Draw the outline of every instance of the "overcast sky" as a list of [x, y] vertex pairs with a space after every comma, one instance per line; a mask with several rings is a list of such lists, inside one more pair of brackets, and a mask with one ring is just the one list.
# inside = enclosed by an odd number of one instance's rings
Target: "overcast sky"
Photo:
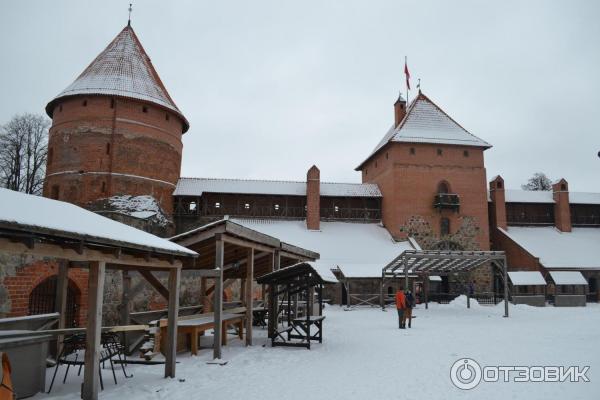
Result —
[[[488, 179], [497, 174], [504, 176], [508, 188], [517, 188], [535, 171], [544, 171], [552, 178], [565, 177], [575, 191], [600, 191], [600, 22], [600, 2], [594, 1], [322, 1], [134, 1], [132, 25], [175, 102], [190, 121], [191, 128], [184, 136], [183, 176], [283, 179], [303, 180], [310, 165], [317, 164], [323, 181], [360, 182], [360, 175], [353, 169], [368, 155], [393, 122], [393, 103], [403, 85], [403, 71], [405, 54], [414, 80], [421, 77], [423, 92], [472, 133], [495, 145], [485, 153]], [[42, 113], [46, 103], [69, 85], [126, 24], [128, 1], [2, 1], [0, 16], [0, 124], [16, 113]]]

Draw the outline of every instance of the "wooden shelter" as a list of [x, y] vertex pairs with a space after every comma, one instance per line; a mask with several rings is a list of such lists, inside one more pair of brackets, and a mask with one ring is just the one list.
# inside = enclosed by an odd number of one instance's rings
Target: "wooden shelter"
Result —
[[[423, 277], [423, 282], [428, 286], [430, 275], [444, 276], [452, 273], [467, 272], [489, 263], [500, 271], [502, 275], [504, 289], [505, 317], [509, 317], [508, 302], [508, 282], [506, 257], [503, 251], [448, 251], [426, 250], [406, 250], [382, 269], [381, 298], [380, 302], [383, 310], [385, 308], [384, 293], [384, 285], [387, 280], [401, 277], [405, 277], [405, 289], [408, 289], [409, 274], [419, 275]], [[428, 302], [427, 296], [428, 287], [424, 288], [426, 307]]]
[[[311, 340], [322, 342], [322, 324], [325, 317], [322, 314], [323, 305], [322, 296], [323, 286], [326, 282], [308, 262], [302, 262], [281, 270], [271, 272], [257, 279], [257, 283], [269, 286], [269, 316], [268, 335], [271, 339], [273, 346], [310, 347]], [[306, 309], [303, 317], [293, 314], [291, 308], [292, 296], [304, 296]], [[278, 329], [277, 318], [282, 312], [285, 316], [287, 324], [282, 330]], [[318, 303], [318, 314], [313, 316], [314, 293], [315, 288], [317, 289]], [[285, 301], [279, 302], [280, 295]], [[299, 338], [301, 341], [292, 341]]]
[[[201, 294], [205, 299], [204, 303], [208, 304], [207, 295], [213, 294], [214, 327], [222, 326], [223, 316], [223, 290], [237, 280], [241, 280], [242, 303], [245, 309], [246, 345], [252, 345], [254, 279], [268, 273], [304, 261], [313, 261], [319, 258], [319, 254], [281, 241], [275, 238], [233, 222], [226, 218], [200, 227], [173, 237], [172, 241], [195, 251], [200, 255], [197, 259], [184, 261], [183, 269], [199, 270], [201, 277]], [[221, 328], [214, 330], [213, 358], [221, 358], [221, 348], [223, 341]], [[208, 278], [213, 281], [212, 287], [208, 287]]]
[[[166, 350], [165, 377], [175, 377], [176, 358], [175, 343], [177, 326], [175, 322], [177, 317], [179, 304], [179, 284], [182, 263], [197, 256], [195, 252], [155, 236], [101, 216], [71, 204], [16, 192], [0, 188], [0, 199], [3, 205], [0, 209], [0, 251], [4, 252], [65, 260], [59, 268], [57, 291], [57, 310], [60, 314], [58, 333], [65, 333], [65, 314], [68, 279], [68, 267], [89, 268], [88, 311], [87, 324], [85, 329], [86, 337], [85, 368], [81, 395], [84, 400], [97, 399], [99, 386], [99, 367], [103, 296], [106, 269], [137, 270], [154, 285], [158, 284], [169, 301], [169, 311], [168, 346]], [[169, 271], [168, 287], [164, 288], [153, 275], [153, 271]]]

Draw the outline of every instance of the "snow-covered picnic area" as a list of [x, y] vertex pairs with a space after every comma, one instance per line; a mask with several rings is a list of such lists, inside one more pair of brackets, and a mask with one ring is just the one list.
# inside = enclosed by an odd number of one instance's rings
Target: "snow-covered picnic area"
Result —
[[[415, 308], [412, 329], [399, 330], [395, 309], [359, 308], [348, 311], [338, 305], [325, 308], [324, 343], [314, 344], [311, 349], [272, 347], [266, 337], [266, 329], [255, 328], [254, 345], [248, 348], [232, 335], [228, 345], [223, 348], [223, 359], [227, 365], [208, 365], [212, 359], [211, 336], [202, 337], [200, 354], [193, 357], [186, 353], [178, 354], [177, 379], [162, 379], [164, 366], [127, 366], [133, 378], [127, 379], [117, 370], [118, 385], [114, 384], [108, 365], [103, 371], [105, 390], [99, 395], [104, 399], [134, 400], [143, 399], [260, 399], [264, 400], [299, 399], [442, 399], [594, 399], [600, 392], [600, 306], [596, 304], [578, 308], [511, 306], [510, 318], [503, 318], [504, 306], [480, 306], [473, 300], [470, 309], [466, 309], [466, 298], [460, 297], [449, 305], [431, 303], [427, 311], [422, 304]], [[455, 361], [465, 357], [473, 358], [481, 365], [541, 366], [591, 366], [587, 375], [591, 382], [569, 383], [545, 383], [483, 382], [473, 389], [466, 391], [454, 387], [450, 379], [450, 368]], [[37, 394], [35, 400], [52, 398], [79, 399], [81, 378], [71, 370], [66, 384], [61, 384], [65, 366], [61, 367], [52, 394]], [[48, 381], [54, 369], [47, 369]]]

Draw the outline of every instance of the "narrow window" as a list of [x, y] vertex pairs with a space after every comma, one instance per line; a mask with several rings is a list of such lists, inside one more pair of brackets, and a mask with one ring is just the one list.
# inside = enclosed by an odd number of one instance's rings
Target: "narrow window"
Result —
[[244, 208], [246, 209], [250, 209], [250, 204], [249, 203], [245, 203]]
[[106, 191], [106, 184], [103, 180], [102, 184], [102, 188], [101, 189], [102, 193], [105, 193]]
[[450, 222], [448, 218], [441, 218], [441, 222], [440, 231], [441, 236], [444, 236], [449, 235], [450, 231]]
[[170, 116], [167, 112], [165, 115], [166, 122], [167, 121], [171, 120], [170, 119]]
[[416, 149], [413, 147], [410, 148], [410, 153], [411, 155], [415, 155], [416, 153]]
[[375, 164], [375, 168], [377, 168], [378, 164], [376, 160]]
[[142, 113], [146, 113], [148, 112], [148, 108], [147, 106], [143, 106], [142, 111], [144, 112]]
[[82, 105], [85, 107], [87, 107], [87, 99], [83, 101]]
[[275, 204], [274, 207], [275, 210], [279, 210], [279, 204]]
[[566, 186], [563, 182], [563, 184], [561, 184], [561, 191], [566, 191]]
[[440, 182], [438, 185], [438, 194], [446, 194], [450, 193], [450, 190], [448, 184], [445, 182]]
[[53, 149], [51, 146], [48, 151], [48, 165], [50, 165], [52, 163], [53, 159]]
[[334, 212], [337, 212], [335, 213], [339, 212], [339, 207], [338, 206], [334, 206]]
[[468, 150], [464, 150], [463, 152], [463, 156], [465, 157], [469, 157], [469, 152]]
[[59, 107], [59, 112], [62, 112], [63, 108], [62, 103]]
[[497, 182], [497, 187], [498, 189], [502, 189], [502, 182]]
[[51, 189], [51, 198], [57, 200], [59, 199], [59, 186], [57, 185], [53, 185]]
[[216, 202], [215, 204], [215, 208], [220, 208], [221, 207], [221, 203], [220, 202]]
[[438, 156], [442, 156], [443, 152], [442, 149], [438, 148], [437, 150], [437, 154]]
[[108, 143], [106, 145], [106, 154], [109, 155], [111, 150], [111, 145], [112, 144]]
[[115, 106], [115, 99], [113, 98], [111, 98], [110, 107], [112, 110]]
[[386, 151], [386, 159], [389, 159], [389, 155]]
[[368, 175], [368, 169], [365, 169], [365, 175]]

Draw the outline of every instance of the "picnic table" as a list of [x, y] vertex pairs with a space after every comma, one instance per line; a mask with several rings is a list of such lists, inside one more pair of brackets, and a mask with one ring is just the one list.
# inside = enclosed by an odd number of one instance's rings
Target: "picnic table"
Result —
[[[190, 349], [192, 355], [197, 355], [199, 346], [198, 336], [204, 334], [204, 332], [210, 329], [215, 329], [214, 316], [201, 316], [194, 318], [179, 320], [177, 324], [178, 328], [178, 337], [177, 350], [182, 352], [185, 348], [185, 342], [179, 339], [182, 337], [189, 337]], [[238, 337], [243, 340], [244, 324], [245, 317], [243, 314], [231, 313], [226, 313], [222, 315], [222, 323], [221, 327], [222, 333], [222, 344], [227, 345], [227, 327], [234, 324], [238, 330]], [[166, 320], [161, 320], [160, 328], [161, 330], [161, 349], [165, 348], [162, 342], [162, 338], [166, 338], [166, 331], [167, 327]]]

